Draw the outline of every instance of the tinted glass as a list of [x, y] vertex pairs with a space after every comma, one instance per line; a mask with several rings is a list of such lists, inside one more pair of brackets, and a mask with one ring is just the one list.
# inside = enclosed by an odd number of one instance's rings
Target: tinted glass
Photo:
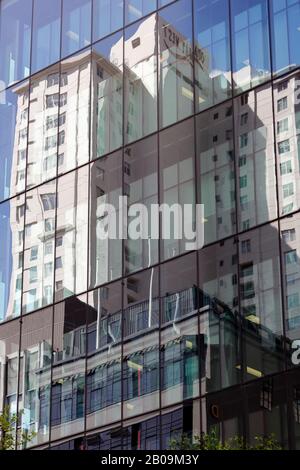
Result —
[[240, 381], [241, 372], [237, 365], [241, 362], [240, 345], [240, 323], [238, 303], [238, 279], [237, 242], [232, 238], [221, 243], [199, 250], [199, 283], [200, 293], [199, 300], [201, 312], [200, 321], [200, 332], [202, 395], [219, 389], [234, 385]]
[[[154, 215], [155, 224], [151, 225], [151, 214], [152, 204], [158, 204], [158, 175], [157, 136], [154, 136], [126, 148], [124, 159], [124, 179], [125, 191], [128, 196], [128, 201], [129, 213], [128, 220], [129, 236], [125, 243], [125, 268], [126, 274], [144, 268], [148, 267], [158, 262], [158, 241], [155, 235], [151, 238], [151, 234], [155, 232], [159, 233], [159, 217]], [[135, 232], [136, 229], [137, 234], [132, 233], [131, 230]], [[144, 206], [142, 210], [140, 204]]]
[[[160, 136], [160, 203], [167, 204], [171, 214], [170, 218], [167, 210], [162, 219], [162, 235], [161, 250], [163, 259], [168, 259], [183, 253], [186, 249], [186, 238], [180, 230], [180, 210], [184, 209], [184, 218], [186, 226], [193, 225], [194, 217], [195, 191], [195, 179], [194, 170], [195, 166], [194, 157], [194, 124], [193, 120], [188, 120], [183, 123], [162, 132]], [[189, 203], [191, 211], [183, 206]], [[175, 204], [179, 204], [179, 211], [178, 213]], [[175, 222], [178, 222], [177, 226], [179, 230], [176, 229]]]
[[103, 37], [123, 27], [123, 0], [93, 0], [93, 39], [94, 41]]
[[232, 27], [233, 69], [233, 79], [236, 92], [240, 92], [261, 83], [270, 77], [270, 59], [269, 36], [268, 9], [268, 4], [267, 0], [246, 0], [242, 2], [239, 0], [231, 0]]
[[123, 142], [123, 38], [122, 33], [117, 33], [93, 45], [93, 62], [92, 106], [92, 159], [96, 158], [112, 151], [120, 147]]
[[51, 406], [51, 439], [58, 439], [65, 436], [82, 432], [84, 427], [85, 399], [86, 326], [87, 302], [86, 296], [74, 297], [56, 305], [54, 309], [54, 319], [53, 342]]
[[59, 118], [58, 114], [59, 108], [59, 66], [57, 65], [48, 69], [37, 76], [31, 78], [29, 117], [28, 146], [27, 175], [27, 188], [32, 187], [56, 176], [57, 172], [57, 166], [62, 167], [62, 156], [63, 152], [61, 142], [62, 134], [58, 138], [59, 124]]
[[120, 283], [115, 283], [89, 293], [88, 302], [87, 347], [88, 354], [87, 365], [87, 429], [93, 429], [97, 427], [112, 423], [121, 419], [121, 397], [122, 393], [121, 378], [121, 358], [122, 348], [121, 344], [122, 334], [122, 287]]
[[31, 67], [33, 72], [43, 68], [59, 60], [60, 52], [61, 6], [61, 0], [51, 0], [49, 3], [42, 0], [34, 0], [33, 28], [32, 39], [32, 63]]
[[157, 49], [156, 26], [156, 15], [152, 15], [146, 19], [130, 27], [125, 30], [125, 56], [124, 60], [125, 64], [125, 137], [127, 143], [138, 139], [153, 132], [157, 129]]
[[274, 223], [244, 234], [240, 237], [239, 244], [240, 295], [241, 311], [244, 318], [243, 326], [244, 358], [244, 373], [247, 380], [251, 380], [261, 377], [266, 374], [276, 372], [282, 369], [283, 365], [282, 322], [280, 268], [279, 269], [278, 224]]
[[156, 0], [125, 0], [125, 18], [126, 24], [131, 23], [129, 22], [135, 21], [144, 16], [150, 13], [154, 10], [156, 9]]
[[270, 0], [271, 18], [272, 44], [273, 68], [273, 73], [280, 74], [300, 64], [300, 54], [299, 49], [297, 46], [299, 39], [299, 28], [300, 6], [299, 0]]
[[91, 43], [91, 0], [64, 0], [63, 3], [62, 30], [62, 57], [67, 56], [87, 46]]
[[[299, 218], [299, 213], [295, 215], [282, 219], [280, 223], [281, 237], [281, 247], [283, 290], [285, 310], [285, 322], [286, 334], [289, 340], [287, 343], [289, 350], [289, 366], [293, 366], [297, 365], [297, 350], [293, 342], [299, 340], [300, 316], [299, 312], [300, 304], [300, 296], [299, 292], [300, 282], [299, 243], [300, 231]], [[292, 356], [294, 352], [295, 360]]]
[[143, 273], [125, 279], [124, 288], [124, 335], [123, 368], [124, 401], [123, 408], [124, 417], [130, 417], [152, 411], [159, 407], [159, 334], [158, 330], [159, 320], [158, 273], [158, 268], [153, 268]]
[[268, 87], [262, 87], [250, 92], [235, 99], [234, 107], [235, 115], [235, 134], [236, 156], [237, 190], [238, 221], [240, 230], [245, 230], [251, 227], [275, 218], [277, 214], [276, 185], [274, 147], [273, 113], [272, 106], [272, 90]]
[[55, 260], [55, 301], [64, 299], [77, 293], [86, 291], [87, 287], [87, 251], [88, 229], [88, 165], [80, 169], [62, 177], [58, 180], [57, 197], [56, 243]]
[[89, 160], [90, 148], [89, 142], [90, 132], [90, 94], [91, 66], [91, 49], [87, 49], [65, 60], [61, 64], [59, 100], [56, 95], [55, 89], [51, 99], [49, 97], [49, 105], [52, 106], [52, 99], [54, 102], [54, 110], [58, 99], [59, 112], [59, 117], [58, 154], [62, 156], [58, 169], [59, 173], [63, 173], [81, 165]]
[[199, 291], [197, 287], [196, 259], [194, 254], [190, 254], [182, 258], [162, 265], [161, 270], [161, 323], [164, 327], [161, 333], [161, 340], [162, 394], [161, 398], [163, 407], [199, 395], [199, 345], [200, 341], [198, 319]]
[[[122, 154], [118, 152], [112, 155], [99, 159], [90, 165], [90, 212], [89, 221], [90, 225], [89, 234], [90, 239], [89, 248], [90, 252], [89, 257], [89, 286], [93, 288], [97, 286], [113, 280], [121, 276], [122, 272], [122, 240], [118, 236], [120, 227], [119, 222], [120, 212], [119, 203], [119, 199], [122, 194]], [[111, 229], [111, 236], [109, 236], [108, 228], [116, 221], [116, 232]]]
[[6, 88], [5, 87], [28, 76], [30, 72], [30, 51], [31, 31], [32, 9], [32, 0], [16, 0], [12, 2], [11, 0], [2, 0], [0, 7], [0, 89]]
[[56, 189], [56, 181], [54, 181], [31, 191], [26, 194], [26, 217], [24, 257], [23, 294], [23, 312], [27, 313], [38, 308], [51, 304], [53, 301], [53, 295], [55, 240]]
[[19, 386], [19, 410], [22, 414], [21, 425], [22, 432], [27, 433], [35, 433], [34, 438], [25, 446], [28, 447], [41, 444], [49, 440], [50, 419], [50, 400], [51, 378], [51, 353], [53, 310], [50, 308], [24, 318], [22, 325], [22, 332], [20, 354], [23, 359], [24, 377]]
[[299, 184], [299, 176], [300, 138], [300, 103], [299, 99], [300, 93], [298, 82], [300, 75], [295, 72], [284, 78], [284, 80], [278, 80], [274, 82], [274, 103], [276, 139], [277, 161], [278, 190], [280, 209], [280, 215], [285, 215], [293, 212], [299, 209], [300, 205], [299, 193], [300, 189]]
[[181, 0], [160, 11], [158, 15], [159, 47], [160, 61], [159, 77], [160, 85], [160, 126], [163, 127], [171, 124], [192, 114], [194, 101], [193, 84], [192, 38], [192, 7], [191, 0]]
[[11, 89], [4, 91], [0, 94], [0, 156], [2, 164], [2, 170], [0, 176], [0, 200], [8, 198], [25, 189], [26, 167], [27, 145], [28, 119], [28, 81], [15, 89]]
[[24, 217], [25, 209], [25, 201], [24, 196], [20, 196], [0, 205], [0, 244], [1, 248], [0, 253], [0, 322], [11, 319], [16, 316], [20, 315], [21, 311], [22, 276], [23, 258]]
[[198, 202], [204, 205], [204, 237], [205, 245], [219, 239], [232, 235], [236, 230], [235, 195], [235, 175], [233, 129], [232, 105], [229, 103], [200, 114], [197, 118], [196, 122], [197, 130], [197, 158]]
[[231, 95], [231, 72], [230, 49], [229, 18], [229, 4], [228, 0], [219, 0], [212, 2], [209, 0], [194, 0], [195, 41], [194, 47], [195, 69], [195, 76], [196, 106], [199, 111], [225, 100]]
[[[0, 349], [1, 375], [2, 381], [0, 389], [0, 410], [2, 413], [4, 405], [8, 405], [11, 413], [16, 413], [17, 409], [17, 398], [18, 382], [19, 364], [19, 354], [20, 328], [20, 322], [17, 320], [2, 326], [0, 332], [0, 343], [1, 347]], [[20, 369], [20, 374], [22, 373], [22, 369]]]

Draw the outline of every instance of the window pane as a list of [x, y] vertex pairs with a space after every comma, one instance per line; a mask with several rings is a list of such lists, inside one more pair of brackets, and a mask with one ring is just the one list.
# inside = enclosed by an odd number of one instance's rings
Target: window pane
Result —
[[124, 427], [123, 434], [124, 432], [123, 443], [123, 449], [130, 450], [156, 450], [160, 449], [160, 419], [158, 415], [149, 419], [140, 422], [140, 418], [138, 418], [134, 421], [131, 420], [131, 426], [127, 427], [125, 422]]
[[126, 24], [128, 24], [139, 19], [140, 18], [147, 15], [156, 9], [156, 0], [125, 0], [125, 20]]
[[16, 0], [12, 2], [11, 0], [2, 0], [0, 7], [0, 90], [28, 76], [30, 72], [30, 52], [31, 30], [32, 8], [32, 0]]
[[51, 410], [51, 439], [55, 440], [65, 436], [79, 433], [83, 431], [84, 427], [85, 401], [85, 373], [86, 351], [86, 326], [87, 300], [85, 295], [78, 297], [74, 297], [56, 305], [54, 311], [53, 352], [52, 379]]
[[187, 401], [181, 406], [174, 407], [172, 411], [168, 410], [162, 410], [161, 421], [161, 427], [162, 449], [169, 449], [172, 441], [176, 441], [180, 440], [182, 436], [187, 436], [192, 439], [195, 436], [201, 436], [200, 427], [200, 404], [198, 400], [194, 400], [192, 403]]
[[17, 395], [18, 383], [19, 361], [20, 322], [17, 320], [6, 324], [1, 326], [0, 333], [0, 342], [1, 346], [0, 351], [1, 374], [0, 401], [0, 412], [2, 412], [5, 405], [9, 406], [10, 414], [16, 413], [17, 409]]
[[129, 143], [153, 132], [157, 130], [157, 56], [156, 23], [156, 15], [152, 15], [143, 21], [130, 27], [125, 30], [125, 135], [125, 140]]
[[[161, 247], [162, 259], [168, 259], [178, 255], [186, 251], [186, 231], [180, 229], [180, 213], [182, 213], [185, 227], [193, 228], [195, 219], [195, 177], [194, 170], [195, 166], [194, 159], [194, 121], [192, 119], [162, 132], [160, 136], [160, 204], [167, 204], [171, 215], [169, 215], [166, 210], [162, 217], [162, 236]], [[183, 205], [189, 205], [190, 211]]]
[[[93, 288], [97, 286], [113, 280], [121, 276], [122, 272], [122, 240], [118, 237], [119, 229], [119, 197], [122, 196], [122, 154], [119, 152], [100, 159], [91, 164], [90, 171], [90, 228], [89, 232], [90, 236], [89, 275], [89, 286]], [[103, 236], [114, 221], [113, 216], [116, 216], [116, 234], [112, 229], [111, 236]], [[110, 204], [113, 208], [110, 212]]]
[[88, 165], [82, 168], [62, 177], [58, 181], [57, 210], [57, 216], [56, 239], [62, 238], [62, 244], [56, 247], [55, 292], [55, 300], [61, 300], [77, 293], [86, 291], [87, 287], [87, 247], [88, 205]]
[[292, 73], [283, 81], [277, 80], [274, 84], [274, 98], [275, 122], [277, 122], [277, 133], [276, 137], [277, 149], [278, 178], [280, 210], [281, 216], [296, 211], [300, 207], [299, 190], [300, 190], [299, 173], [300, 141], [300, 107], [297, 103], [299, 92], [297, 88], [297, 81], [300, 77], [299, 73]]
[[299, 29], [300, 7], [300, 1], [296, 0], [291, 2], [279, 2], [274, 0], [270, 2], [271, 14], [272, 49], [273, 53], [273, 72], [278, 75], [287, 71], [300, 64], [300, 53], [297, 45], [299, 41]]
[[249, 441], [251, 445], [257, 445], [257, 436], [267, 436], [272, 433], [274, 441], [282, 443], [284, 449], [288, 444], [288, 435], [287, 422], [286, 418], [288, 414], [286, 400], [287, 401], [285, 380], [277, 376], [248, 385], [245, 389], [245, 394], [247, 402], [246, 407], [248, 415], [248, 423]]
[[95, 80], [92, 91], [92, 101], [93, 105], [92, 114], [92, 159], [97, 158], [122, 146], [123, 138], [123, 38], [122, 33], [117, 33], [97, 43], [93, 47], [93, 68]]
[[268, 13], [267, 0], [246, 0], [242, 2], [239, 0], [231, 0], [233, 52], [233, 77], [235, 85], [235, 90], [237, 93], [259, 84], [270, 78], [270, 58], [269, 35]]
[[232, 104], [227, 104], [201, 114], [197, 118], [197, 161], [199, 202], [204, 205], [204, 212], [205, 220], [204, 227], [205, 245], [219, 239], [232, 235], [236, 230], [235, 197], [235, 174], [233, 142], [233, 131]]
[[55, 66], [31, 79], [30, 99], [28, 145], [27, 182], [27, 188], [37, 185], [56, 176], [58, 159], [57, 157], [59, 149], [58, 144], [58, 130], [59, 124], [58, 120], [59, 100], [59, 66]]
[[123, 373], [124, 401], [123, 408], [124, 418], [127, 418], [148, 412], [153, 411], [159, 407], [159, 334], [158, 330], [159, 320], [158, 270], [153, 268], [143, 273], [126, 279], [124, 285], [124, 338], [123, 361]]
[[33, 432], [37, 435], [25, 446], [28, 447], [41, 444], [49, 440], [50, 417], [50, 399], [51, 377], [51, 352], [52, 330], [53, 312], [51, 308], [38, 312], [23, 319], [22, 327], [21, 350], [21, 354], [23, 358], [24, 370], [24, 379], [20, 385], [19, 394], [19, 410], [22, 414], [21, 426], [22, 432], [27, 433]]
[[93, 0], [93, 39], [94, 41], [103, 37], [123, 27], [123, 0]]
[[160, 126], [163, 127], [171, 124], [192, 114], [194, 97], [193, 90], [193, 72], [192, 49], [192, 23], [191, 0], [181, 0], [172, 5], [160, 11], [158, 18], [160, 66]]
[[[56, 181], [38, 187], [38, 189], [27, 192], [26, 199], [26, 223], [25, 238], [24, 261], [23, 296], [23, 312], [27, 313], [31, 311], [50, 304], [53, 302], [54, 253], [54, 245], [55, 239], [54, 224], [56, 209]], [[46, 251], [46, 244], [52, 243], [53, 248], [49, 254]], [[53, 230], [48, 230], [49, 219], [53, 221]], [[32, 250], [35, 249], [36, 256], [32, 257]], [[36, 270], [36, 276], [33, 276], [33, 270]]]
[[239, 387], [217, 394], [209, 394], [206, 398], [202, 400], [202, 428], [204, 433], [215, 433], [225, 442], [232, 440], [236, 440], [237, 436], [242, 439], [244, 434], [245, 410], [242, 391]]
[[26, 164], [27, 148], [28, 114], [28, 82], [24, 82], [23, 87], [19, 87], [22, 91], [10, 89], [0, 93], [0, 157], [2, 164], [2, 170], [0, 174], [0, 200], [8, 198], [25, 189]]
[[[281, 250], [283, 273], [283, 290], [285, 310], [285, 319], [286, 335], [292, 342], [299, 339], [300, 313], [300, 269], [299, 246], [300, 229], [299, 220], [299, 214], [294, 215], [281, 220]], [[289, 366], [295, 366], [290, 360]], [[290, 354], [293, 355], [293, 349]]]
[[35, 0], [34, 3], [33, 29], [32, 40], [32, 73], [47, 66], [59, 60], [60, 54], [60, 37], [61, 21], [60, 17], [61, 13], [61, 0], [51, 0], [50, 2], [46, 2], [43, 0]]
[[162, 265], [161, 270], [161, 323], [165, 326], [161, 333], [162, 397], [162, 407], [191, 398], [199, 395], [199, 355], [198, 302], [199, 292], [197, 287], [196, 260], [194, 253]]
[[[241, 310], [245, 319], [244, 326], [244, 339], [245, 357], [244, 372], [246, 380], [250, 380], [282, 370], [284, 355], [282, 339], [281, 284], [280, 280], [278, 244], [278, 224], [274, 223], [244, 234], [240, 237], [239, 250], [240, 286]], [[248, 250], [243, 249], [243, 243], [248, 239]]]
[[91, 43], [91, 0], [63, 0], [63, 11], [62, 34], [62, 57], [67, 56], [87, 46]]
[[0, 244], [1, 248], [0, 253], [0, 322], [11, 319], [16, 316], [19, 316], [21, 311], [22, 272], [23, 260], [22, 256], [24, 229], [24, 221], [25, 203], [24, 196], [20, 196], [5, 203], [0, 204]]
[[[158, 175], [157, 136], [154, 136], [125, 149], [124, 176], [125, 192], [128, 197], [128, 208], [133, 211], [133, 216], [128, 218], [129, 236], [125, 243], [125, 266], [126, 274], [144, 268], [148, 267], [158, 262], [158, 237], [151, 237], [152, 232], [159, 234], [159, 220], [155, 218], [155, 225], [151, 226], [151, 210], [154, 204], [158, 204]], [[130, 233], [131, 222], [141, 238], [135, 239], [131, 238]], [[148, 211], [143, 213], [137, 205], [135, 212], [134, 205], [143, 204]]]
[[195, 30], [195, 66], [196, 106], [199, 111], [225, 100], [231, 96], [231, 74], [230, 51], [229, 16], [229, 9], [228, 0], [219, 0], [212, 2], [209, 0], [194, 0]]
[[59, 117], [58, 154], [64, 154], [63, 163], [57, 167], [59, 174], [68, 171], [85, 163], [89, 160], [90, 111], [90, 86], [91, 64], [91, 50], [87, 49], [65, 60], [61, 64], [59, 105]]
[[122, 288], [121, 283], [114, 283], [89, 293], [88, 304], [87, 349], [88, 353], [87, 368], [87, 429], [93, 429], [97, 427], [112, 423], [121, 419], [121, 362], [122, 316], [121, 312], [122, 306]]
[[262, 87], [236, 98], [234, 103], [235, 109], [236, 164], [237, 172], [237, 201], [240, 230], [245, 230], [251, 227], [276, 218], [277, 214], [276, 185], [274, 147], [274, 136], [272, 102], [272, 91], [270, 87]]
[[200, 323], [201, 342], [200, 342], [202, 362], [202, 394], [218, 390], [239, 383], [241, 379], [241, 371], [236, 367], [240, 362], [240, 319], [238, 315], [238, 277], [237, 246], [235, 239], [231, 238], [222, 243], [205, 248], [199, 251], [199, 271], [200, 305], [201, 310]]

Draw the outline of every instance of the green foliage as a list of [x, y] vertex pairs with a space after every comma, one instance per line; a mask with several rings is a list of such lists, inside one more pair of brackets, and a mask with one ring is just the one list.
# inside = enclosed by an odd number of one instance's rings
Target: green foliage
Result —
[[256, 436], [254, 439], [254, 445], [248, 445], [242, 437], [236, 436], [224, 442], [221, 441], [214, 429], [209, 434], [204, 433], [191, 439], [188, 435], [183, 435], [178, 438], [171, 440], [169, 445], [170, 450], [196, 450], [194, 451], [203, 450], [282, 450], [282, 448], [278, 441], [276, 440], [274, 435], [264, 436]]
[[8, 406], [6, 406], [3, 411], [0, 415], [0, 450], [13, 450], [17, 447], [18, 449], [25, 448], [27, 444], [35, 437], [36, 433], [32, 432], [24, 431], [19, 431], [16, 433], [17, 426], [20, 421], [23, 412], [19, 412], [18, 414], [14, 413], [11, 414]]

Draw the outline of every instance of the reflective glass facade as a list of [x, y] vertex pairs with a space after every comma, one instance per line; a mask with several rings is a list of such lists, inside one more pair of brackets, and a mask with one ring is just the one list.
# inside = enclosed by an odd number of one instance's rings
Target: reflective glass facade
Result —
[[[0, 410], [7, 403], [13, 412], [23, 411], [19, 429], [37, 432], [29, 446], [58, 449], [167, 449], [171, 439], [184, 433], [192, 436], [215, 428], [223, 440], [240, 434], [252, 443], [255, 436], [273, 433], [285, 448], [300, 449], [300, 354], [296, 352], [300, 334], [300, 19], [300, 0], [0, 0]], [[188, 252], [183, 241], [175, 239], [100, 240], [96, 232], [107, 223], [107, 216], [99, 215], [99, 206], [104, 202], [117, 206], [120, 195], [128, 196], [128, 204], [204, 204], [204, 248]], [[164, 229], [160, 216], [149, 221], [161, 235]]]

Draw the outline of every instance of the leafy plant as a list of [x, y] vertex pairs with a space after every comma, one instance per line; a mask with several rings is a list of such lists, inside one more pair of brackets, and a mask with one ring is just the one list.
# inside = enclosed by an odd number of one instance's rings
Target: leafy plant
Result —
[[169, 445], [171, 450], [282, 450], [282, 447], [273, 434], [268, 436], [256, 436], [254, 439], [254, 445], [248, 445], [242, 437], [238, 436], [231, 438], [224, 442], [221, 441], [214, 429], [210, 433], [201, 433], [203, 434], [194, 436], [193, 440], [190, 436], [185, 434], [177, 438], [171, 440]]
[[5, 406], [2, 413], [0, 413], [0, 450], [13, 450], [16, 448], [25, 448], [27, 444], [36, 436], [36, 433], [32, 432], [16, 430], [17, 426], [21, 419], [23, 412], [15, 413], [10, 412], [9, 406]]

